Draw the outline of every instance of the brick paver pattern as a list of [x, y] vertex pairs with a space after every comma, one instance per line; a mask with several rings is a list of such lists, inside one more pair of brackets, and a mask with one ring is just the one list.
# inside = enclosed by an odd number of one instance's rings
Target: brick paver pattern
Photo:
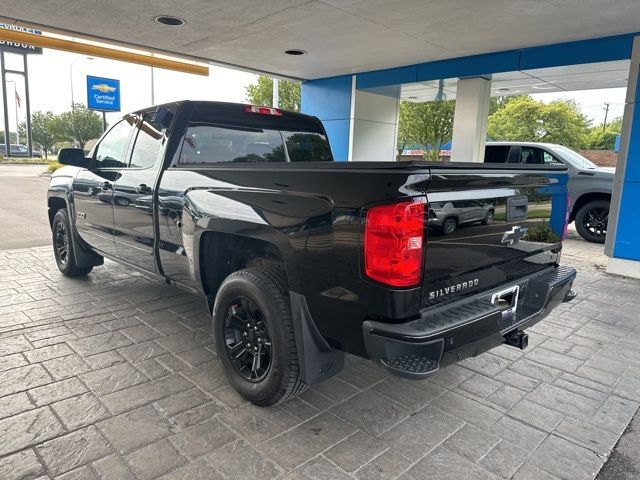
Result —
[[530, 330], [530, 346], [525, 352], [506, 346], [442, 370], [427, 381], [397, 380], [375, 364], [348, 355], [346, 368], [340, 375], [311, 388], [300, 398], [267, 410], [247, 403], [228, 385], [210, 337], [210, 318], [201, 299], [107, 261], [84, 279], [67, 279], [57, 272], [50, 247], [0, 251], [0, 478], [4, 480], [33, 478], [80, 479], [270, 479], [425, 479], [593, 479], [637, 409], [640, 401], [640, 282], [604, 275], [602, 246], [587, 244], [573, 236], [566, 243], [562, 262], [578, 267], [578, 299], [557, 309], [547, 319]]

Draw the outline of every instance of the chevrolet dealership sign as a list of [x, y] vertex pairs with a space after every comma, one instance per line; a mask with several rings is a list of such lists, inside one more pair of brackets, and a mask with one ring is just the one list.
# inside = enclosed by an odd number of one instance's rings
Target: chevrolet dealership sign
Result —
[[[23, 44], [12, 42], [0, 41], [0, 49], [10, 52], [22, 54], [42, 54], [42, 48], [27, 44]], [[41, 31], [9, 24], [0, 24], [0, 29], [13, 30], [36, 35], [42, 35]]]
[[87, 76], [87, 100], [89, 109], [100, 111], [120, 111], [120, 80], [101, 77]]

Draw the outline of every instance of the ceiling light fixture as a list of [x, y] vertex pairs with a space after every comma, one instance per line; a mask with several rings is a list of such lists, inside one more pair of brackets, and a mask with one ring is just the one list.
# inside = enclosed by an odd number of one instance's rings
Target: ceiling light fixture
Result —
[[300, 56], [306, 54], [307, 52], [303, 50], [299, 49], [289, 49], [284, 51], [285, 54], [295, 56]]
[[182, 19], [178, 17], [166, 15], [162, 15], [154, 18], [154, 20], [158, 23], [169, 26], [181, 26], [185, 24], [185, 20]]

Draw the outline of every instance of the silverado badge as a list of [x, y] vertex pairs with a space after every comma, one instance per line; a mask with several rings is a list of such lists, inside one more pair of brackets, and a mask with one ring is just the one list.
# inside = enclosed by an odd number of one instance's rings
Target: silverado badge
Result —
[[470, 288], [478, 286], [479, 282], [478, 278], [452, 285], [436, 290], [429, 292], [429, 300], [433, 300], [442, 296], [461, 291]]

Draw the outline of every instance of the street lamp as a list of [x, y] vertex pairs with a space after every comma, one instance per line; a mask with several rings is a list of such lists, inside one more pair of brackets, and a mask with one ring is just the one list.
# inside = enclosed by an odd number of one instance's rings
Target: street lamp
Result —
[[70, 66], [69, 72], [70, 79], [71, 101], [71, 106], [73, 109], [74, 99], [73, 76], [73, 67], [77, 61], [82, 60], [92, 60], [95, 58], [91, 57], [88, 56], [83, 58], [78, 58], [73, 61]]

